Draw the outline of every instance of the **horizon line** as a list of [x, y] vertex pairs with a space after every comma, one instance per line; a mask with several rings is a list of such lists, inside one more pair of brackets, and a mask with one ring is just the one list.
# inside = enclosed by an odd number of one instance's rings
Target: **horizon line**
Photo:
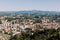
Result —
[[[0, 12], [4, 12], [13, 11], [34, 11], [34, 10], [0, 10]], [[38, 10], [36, 8], [35, 11], [48, 11], [60, 12], [60, 11], [52, 10]]]

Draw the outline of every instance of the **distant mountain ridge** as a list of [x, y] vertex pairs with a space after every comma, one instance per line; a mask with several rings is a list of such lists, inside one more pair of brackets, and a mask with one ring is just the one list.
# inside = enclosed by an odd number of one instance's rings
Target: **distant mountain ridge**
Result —
[[30, 11], [0, 11], [0, 14], [55, 14], [60, 15], [60, 12], [52, 11], [44, 11], [36, 10], [32, 10]]

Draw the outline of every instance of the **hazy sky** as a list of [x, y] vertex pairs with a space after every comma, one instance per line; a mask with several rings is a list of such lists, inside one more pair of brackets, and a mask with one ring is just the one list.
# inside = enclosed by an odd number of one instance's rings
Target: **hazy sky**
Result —
[[0, 0], [0, 11], [12, 11], [25, 10], [43, 10], [56, 11], [60, 11], [60, 0]]

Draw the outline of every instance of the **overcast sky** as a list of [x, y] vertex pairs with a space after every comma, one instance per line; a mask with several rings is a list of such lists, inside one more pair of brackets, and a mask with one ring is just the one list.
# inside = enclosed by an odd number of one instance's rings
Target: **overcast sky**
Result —
[[60, 11], [60, 0], [0, 0], [0, 11], [13, 11], [26, 10], [39, 10], [52, 11]]

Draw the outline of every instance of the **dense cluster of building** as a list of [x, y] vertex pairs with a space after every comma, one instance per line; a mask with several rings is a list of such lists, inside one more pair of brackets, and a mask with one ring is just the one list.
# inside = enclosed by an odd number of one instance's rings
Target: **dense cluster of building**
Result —
[[45, 18], [39, 19], [43, 22], [41, 23], [35, 23], [34, 25], [33, 20], [28, 19], [22, 22], [19, 22], [19, 19], [13, 20], [11, 21], [5, 20], [5, 17], [1, 17], [0, 20], [1, 18], [2, 24], [0, 24], [0, 32], [5, 33], [11, 34], [12, 33], [14, 35], [21, 33], [23, 31], [29, 30], [33, 30], [45, 28], [52, 29], [52, 28], [56, 29], [60, 27], [60, 24], [54, 21], [52, 22], [51, 23], [49, 19], [44, 17]]

